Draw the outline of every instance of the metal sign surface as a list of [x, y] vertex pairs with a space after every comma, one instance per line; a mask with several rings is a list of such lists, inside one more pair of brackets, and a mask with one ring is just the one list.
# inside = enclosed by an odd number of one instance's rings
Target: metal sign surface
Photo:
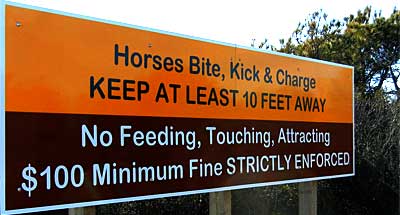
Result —
[[101, 20], [11, 3], [7, 3], [3, 9], [5, 20], [2, 24], [1, 89], [1, 214], [10, 214], [138, 200], [317, 180], [354, 175], [353, 68], [348, 66], [288, 55], [263, 51]]

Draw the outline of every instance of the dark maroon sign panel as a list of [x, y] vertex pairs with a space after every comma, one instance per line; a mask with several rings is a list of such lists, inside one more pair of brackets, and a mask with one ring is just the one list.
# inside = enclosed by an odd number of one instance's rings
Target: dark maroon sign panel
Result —
[[8, 144], [6, 151], [6, 189], [16, 192], [7, 192], [6, 206], [9, 210], [25, 207], [33, 207], [139, 196], [196, 190], [306, 178], [346, 174], [352, 172], [353, 160], [352, 143], [353, 129], [352, 124], [334, 123], [288, 122], [267, 121], [142, 117], [28, 113], [6, 112], [6, 140]]

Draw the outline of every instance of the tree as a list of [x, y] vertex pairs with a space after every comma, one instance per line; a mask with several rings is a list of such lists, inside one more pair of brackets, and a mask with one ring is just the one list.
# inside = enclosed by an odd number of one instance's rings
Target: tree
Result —
[[355, 84], [357, 91], [366, 95], [381, 91], [399, 98], [400, 92], [399, 86], [400, 66], [400, 11], [395, 9], [389, 18], [382, 17], [380, 13], [374, 12], [371, 16], [371, 8], [367, 7], [362, 11], [358, 11], [356, 16], [352, 15], [345, 17], [342, 21], [334, 19], [329, 21], [327, 19], [327, 14], [320, 11], [314, 13], [303, 23], [299, 23], [298, 27], [293, 33], [292, 37], [287, 40], [281, 40], [281, 48], [277, 49], [269, 45], [267, 41], [261, 44], [259, 48], [263, 47], [286, 53], [298, 55], [355, 66]]
[[268, 44], [266, 39], [259, 47], [282, 52], [354, 66], [356, 93], [355, 99], [356, 131], [356, 176], [352, 178], [323, 181], [319, 183], [319, 207], [328, 214], [399, 214], [399, 184], [400, 172], [399, 168], [400, 136], [400, 92], [399, 87], [400, 65], [400, 12], [395, 8], [389, 18], [382, 17], [380, 13], [374, 12], [372, 16], [371, 8], [367, 7], [362, 11], [358, 11], [357, 15], [351, 15], [341, 20], [328, 20], [326, 14], [321, 11], [313, 13], [304, 23], [300, 23], [288, 40], [281, 40], [281, 47], [277, 49]]

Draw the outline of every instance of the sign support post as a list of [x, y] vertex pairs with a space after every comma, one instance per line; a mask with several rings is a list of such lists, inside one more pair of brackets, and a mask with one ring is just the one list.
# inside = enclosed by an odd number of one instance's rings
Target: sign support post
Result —
[[298, 186], [299, 192], [298, 190], [299, 200], [299, 215], [317, 215], [317, 181], [310, 181], [312, 182], [307, 182], [299, 183]]
[[68, 212], [69, 215], [96, 215], [96, 207], [94, 206], [90, 206], [88, 207], [72, 208], [69, 209]]
[[231, 191], [224, 191], [222, 192], [213, 192], [209, 194], [209, 214], [212, 215], [231, 215], [232, 213], [231, 195]]

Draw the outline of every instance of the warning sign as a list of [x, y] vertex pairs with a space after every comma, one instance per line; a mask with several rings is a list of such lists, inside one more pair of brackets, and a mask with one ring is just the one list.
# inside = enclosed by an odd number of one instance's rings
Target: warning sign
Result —
[[5, 126], [1, 128], [5, 137], [1, 141], [2, 158], [1, 187], [2, 213], [18, 213], [81, 206], [254, 187], [280, 183], [291, 183], [354, 175], [353, 112], [353, 71], [352, 67], [288, 55], [263, 51], [214, 42], [210, 42], [162, 32], [98, 20], [79, 18], [71, 15], [11, 5], [5, 5], [5, 67], [1, 74], [5, 81], [2, 95], [5, 99], [1, 121]]

